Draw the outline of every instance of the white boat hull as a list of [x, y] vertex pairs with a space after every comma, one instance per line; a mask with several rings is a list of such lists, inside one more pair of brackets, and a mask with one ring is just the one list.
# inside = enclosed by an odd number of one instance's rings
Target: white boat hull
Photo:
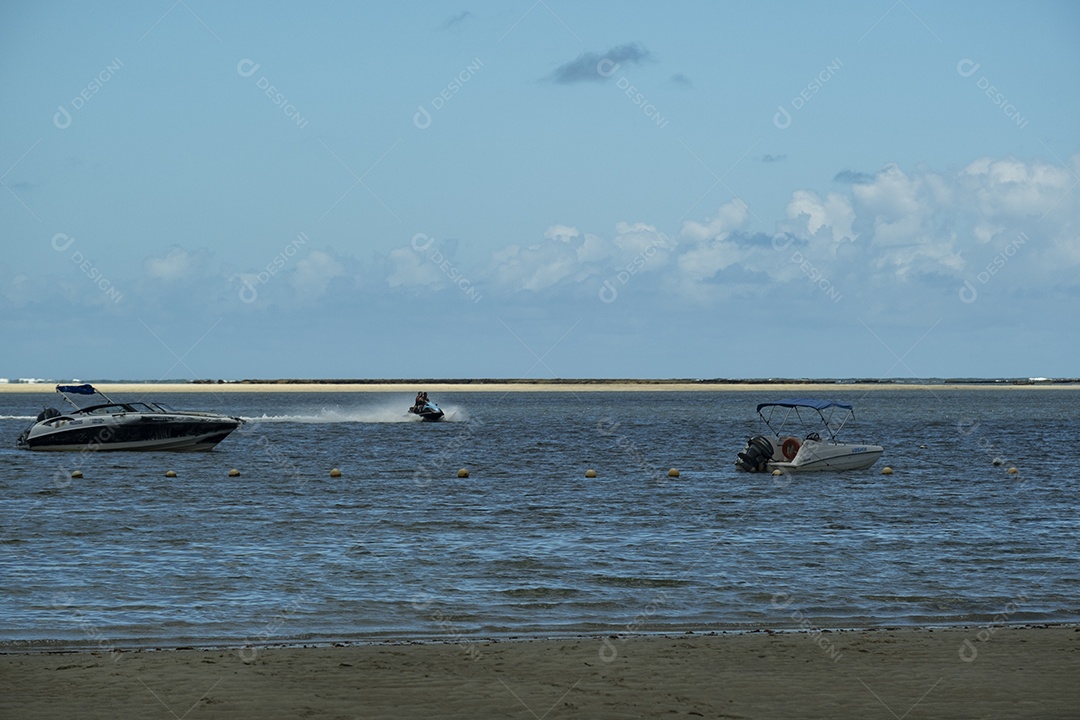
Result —
[[837, 444], [806, 441], [792, 460], [772, 460], [767, 464], [770, 471], [779, 469], [783, 472], [799, 472], [861, 470], [871, 467], [881, 457], [883, 450], [882, 446], [871, 445]]

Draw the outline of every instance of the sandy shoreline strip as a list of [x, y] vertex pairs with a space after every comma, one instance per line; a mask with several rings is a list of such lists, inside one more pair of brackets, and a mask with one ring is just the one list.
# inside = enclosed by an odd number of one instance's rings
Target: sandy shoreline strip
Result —
[[887, 629], [822, 633], [751, 633], [646, 637], [622, 637], [337, 646], [333, 647], [0, 654], [0, 717], [27, 718], [187, 717], [192, 719], [250, 717], [522, 718], [725, 717], [752, 718], [961, 718], [1006, 717], [1076, 718], [1080, 702], [1080, 627], [1059, 625], [957, 629]]
[[[302, 393], [414, 393], [421, 389], [431, 393], [621, 392], [782, 392], [803, 395], [815, 395], [856, 392], [924, 390], [947, 391], [981, 389], [1021, 390], [1036, 389], [1080, 389], [1080, 383], [957, 383], [929, 384], [780, 382], [776, 383], [762, 382], [700, 382], [629, 381], [563, 382], [452, 382], [433, 380], [418, 380], [402, 382], [325, 383], [319, 382], [167, 383], [94, 383], [94, 387], [107, 394], [136, 393], [142, 394], [191, 392], [196, 393], [246, 393], [267, 392]], [[56, 385], [49, 383], [0, 383], [0, 393], [53, 393]]]

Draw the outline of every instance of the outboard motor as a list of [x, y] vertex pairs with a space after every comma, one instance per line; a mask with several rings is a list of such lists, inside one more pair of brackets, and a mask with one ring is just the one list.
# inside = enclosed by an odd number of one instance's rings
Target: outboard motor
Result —
[[743, 451], [738, 454], [737, 466], [746, 472], [762, 472], [766, 470], [768, 463], [773, 457], [774, 449], [770, 441], [761, 435], [749, 439]]

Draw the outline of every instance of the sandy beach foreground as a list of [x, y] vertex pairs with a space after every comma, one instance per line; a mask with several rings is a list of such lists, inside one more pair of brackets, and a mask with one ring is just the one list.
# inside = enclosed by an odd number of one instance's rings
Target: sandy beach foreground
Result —
[[993, 627], [963, 629], [888, 629], [823, 633], [769, 633], [524, 640], [261, 649], [192, 649], [110, 652], [0, 654], [0, 716], [17, 718], [266, 718], [270, 717], [383, 718], [612, 718], [673, 716], [751, 718], [964, 718], [1004, 717], [1077, 718], [1080, 702], [1080, 628], [1072, 626]]

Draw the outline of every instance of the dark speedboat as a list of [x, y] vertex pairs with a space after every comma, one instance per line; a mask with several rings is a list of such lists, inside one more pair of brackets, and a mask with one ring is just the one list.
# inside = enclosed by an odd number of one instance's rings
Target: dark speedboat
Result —
[[[58, 385], [55, 390], [76, 409], [65, 413], [53, 408], [47, 408], [38, 415], [36, 421], [19, 436], [17, 446], [24, 449], [49, 451], [127, 450], [209, 451], [243, 423], [240, 418], [205, 412], [178, 411], [162, 403], [136, 402], [116, 403], [89, 384], [78, 385]], [[79, 406], [71, 396], [93, 397], [105, 401]]]
[[411, 407], [408, 412], [419, 416], [421, 420], [431, 422], [439, 421], [444, 417], [444, 413], [437, 404], [429, 400], [426, 400]]

